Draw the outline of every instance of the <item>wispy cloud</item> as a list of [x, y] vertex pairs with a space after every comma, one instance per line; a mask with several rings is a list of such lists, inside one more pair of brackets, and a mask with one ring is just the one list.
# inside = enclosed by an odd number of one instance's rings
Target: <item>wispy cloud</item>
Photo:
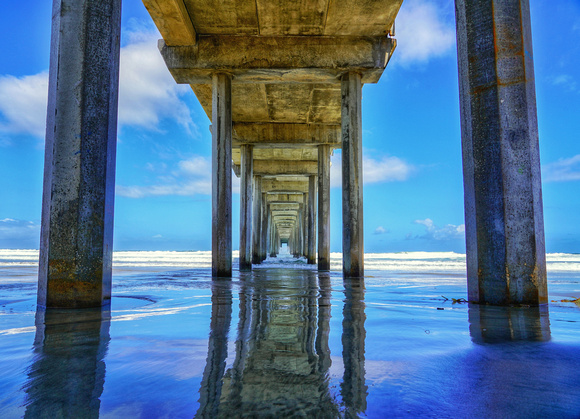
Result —
[[[395, 156], [385, 156], [377, 159], [365, 156], [363, 158], [363, 183], [367, 184], [400, 181], [406, 181], [416, 169], [414, 166]], [[341, 154], [332, 155], [331, 162], [331, 187], [339, 187], [342, 185], [341, 162]]]
[[18, 220], [10, 218], [6, 218], [4, 219], [0, 219], [0, 248], [38, 248], [40, 235], [40, 224], [30, 221]]
[[[165, 118], [172, 119], [189, 131], [195, 128], [189, 110], [181, 96], [192, 91], [186, 85], [177, 85], [169, 73], [157, 48], [157, 41], [160, 37], [157, 31], [151, 28], [138, 27], [127, 32], [128, 43], [121, 49], [119, 104], [119, 126], [134, 126], [157, 131], [161, 120]], [[20, 77], [8, 75], [0, 76], [0, 132], [11, 134], [27, 134], [44, 139], [45, 132], [48, 86], [48, 72], [42, 72], [37, 74]]]
[[457, 225], [448, 224], [441, 228], [434, 224], [433, 220], [427, 218], [423, 220], [415, 220], [414, 224], [424, 225], [426, 231], [424, 235], [412, 236], [411, 234], [407, 235], [407, 239], [413, 239], [444, 240], [463, 238], [465, 234], [465, 224]]
[[[168, 173], [165, 166], [160, 166], [160, 171], [156, 184], [144, 186], [128, 186], [118, 185], [116, 189], [117, 195], [132, 198], [141, 198], [149, 196], [164, 196], [171, 195], [188, 196], [200, 194], [201, 195], [207, 195], [211, 194], [211, 163], [208, 157], [194, 156], [188, 159], [180, 161], [177, 166], [177, 169]], [[151, 170], [152, 165], [145, 166]]]
[[556, 75], [549, 78], [550, 83], [555, 86], [559, 86], [564, 88], [569, 91], [573, 92], [578, 90], [578, 85], [575, 79], [571, 76], [567, 74], [559, 74], [561, 75]]
[[380, 226], [375, 229], [373, 234], [378, 235], [387, 234], [389, 231], [382, 226]]
[[580, 153], [570, 158], [563, 158], [551, 163], [542, 165], [542, 177], [545, 182], [555, 182], [576, 181], [580, 180]]
[[398, 46], [394, 56], [394, 62], [407, 66], [419, 63], [426, 63], [432, 58], [443, 56], [451, 51], [455, 43], [455, 30], [451, 2], [437, 2], [425, 0], [410, 0], [404, 2], [396, 21], [396, 35]]

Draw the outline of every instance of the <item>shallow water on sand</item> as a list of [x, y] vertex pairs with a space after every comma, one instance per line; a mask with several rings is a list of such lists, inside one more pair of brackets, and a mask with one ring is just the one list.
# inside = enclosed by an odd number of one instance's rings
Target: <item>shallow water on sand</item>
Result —
[[[321, 273], [302, 263], [283, 258], [255, 269], [252, 273], [236, 273], [232, 281], [212, 280], [208, 268], [172, 270], [126, 268], [115, 275], [111, 308], [100, 310], [36, 310], [34, 268], [18, 267], [0, 272], [0, 417], [170, 417], [527, 417], [580, 417], [580, 308], [572, 303], [553, 303], [540, 309], [481, 307], [451, 300], [465, 297], [465, 277], [457, 272], [398, 273], [368, 270], [364, 281], [343, 281], [340, 272]], [[559, 300], [580, 295], [578, 274], [557, 273], [550, 275], [550, 298]]]

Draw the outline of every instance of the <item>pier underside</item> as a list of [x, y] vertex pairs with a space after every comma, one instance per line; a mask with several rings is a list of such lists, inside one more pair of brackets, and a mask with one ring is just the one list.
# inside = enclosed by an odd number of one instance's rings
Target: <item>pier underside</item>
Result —
[[[241, 178], [240, 204], [240, 270], [247, 270], [276, 254], [285, 242], [291, 253], [324, 271], [330, 269], [330, 158], [334, 150], [342, 149], [342, 230], [343, 274], [346, 279], [364, 277], [363, 181], [362, 158], [362, 85], [378, 82], [396, 47], [394, 22], [403, 0], [314, 0], [310, 1], [264, 0], [142, 0], [163, 37], [159, 42], [159, 50], [176, 83], [189, 84], [210, 120], [212, 136], [212, 276], [228, 278], [232, 276], [232, 171]], [[456, 0], [462, 125], [469, 301], [501, 305], [546, 303], [547, 299], [541, 190], [529, 9], [528, 0], [481, 3], [475, 0]], [[57, 0], [54, 4], [39, 286], [39, 305], [77, 307], [106, 304], [110, 297], [120, 17], [120, 0]]]

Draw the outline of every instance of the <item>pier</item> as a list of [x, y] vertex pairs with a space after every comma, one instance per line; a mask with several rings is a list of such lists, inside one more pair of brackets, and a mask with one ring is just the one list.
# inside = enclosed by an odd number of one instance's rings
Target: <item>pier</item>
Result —
[[[362, 134], [362, 88], [378, 82], [396, 48], [395, 20], [403, 0], [353, 1], [255, 1], [143, 0], [162, 37], [158, 48], [176, 83], [189, 84], [212, 123], [212, 274], [215, 279], [232, 277], [232, 173], [240, 177], [240, 270], [250, 270], [287, 244], [291, 253], [326, 272], [330, 267], [330, 158], [334, 150], [342, 149], [342, 229], [343, 277], [350, 280], [364, 277]], [[547, 303], [546, 267], [529, 0], [486, 1], [456, 0], [456, 12], [465, 197], [468, 292], [469, 302], [498, 305], [536, 305]], [[120, 25], [120, 0], [54, 1], [38, 300], [40, 306], [78, 308], [105, 305], [110, 302]]]

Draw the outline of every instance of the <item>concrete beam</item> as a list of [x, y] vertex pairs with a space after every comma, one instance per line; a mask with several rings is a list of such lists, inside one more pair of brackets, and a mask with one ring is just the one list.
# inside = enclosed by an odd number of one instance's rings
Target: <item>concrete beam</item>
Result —
[[318, 170], [316, 161], [303, 161], [281, 160], [268, 161], [266, 160], [254, 160], [254, 171], [255, 175], [266, 176], [295, 175], [304, 175], [304, 176], [317, 174]]
[[167, 66], [177, 83], [194, 84], [208, 84], [211, 74], [217, 71], [227, 72], [235, 77], [237, 83], [247, 82], [274, 83], [337, 83], [341, 75], [348, 71], [355, 71], [363, 75], [363, 83], [377, 83], [396, 45], [394, 39], [386, 37], [302, 36], [272, 36], [199, 35], [197, 44], [193, 46], [168, 46], [164, 40], [159, 40], [159, 48]]
[[461, 106], [466, 228], [468, 284], [469, 300], [483, 304], [505, 305], [516, 304], [534, 305], [547, 303], [547, 287], [544, 230], [533, 58], [529, 4], [528, 0], [512, 0], [497, 2], [482, 2], [474, 0], [456, 0], [458, 52]]
[[144, 4], [168, 46], [174, 46], [195, 45], [197, 36], [196, 32], [186, 8], [183, 0], [143, 0]]
[[271, 202], [269, 205], [271, 210], [273, 211], [282, 210], [288, 211], [289, 210], [299, 210], [301, 204], [296, 202], [285, 202], [279, 203]]
[[213, 79], [212, 121], [214, 121], [212, 133], [212, 277], [231, 277], [232, 271], [232, 220], [231, 216], [232, 204], [232, 179], [231, 136], [232, 132], [231, 103], [231, 76], [224, 74], [214, 74]]
[[287, 181], [275, 179], [263, 179], [263, 188], [264, 192], [268, 193], [281, 194], [303, 194], [308, 193], [308, 184], [307, 180], [303, 181]]
[[297, 202], [301, 204], [303, 202], [301, 193], [285, 194], [268, 193], [266, 197], [266, 203], [278, 203], [293, 202]]
[[48, 307], [73, 308], [96, 307], [110, 303], [111, 288], [115, 178], [121, 1], [117, 0], [55, 0], [53, 4], [52, 36], [51, 43], [42, 216], [39, 268], [38, 305]]
[[262, 147], [289, 146], [287, 145], [310, 146], [320, 144], [329, 144], [338, 147], [341, 145], [341, 129], [340, 125], [327, 125], [311, 124], [289, 123], [243, 123], [239, 122], [234, 124], [233, 128], [234, 130], [233, 145], [244, 144], [251, 144]]

